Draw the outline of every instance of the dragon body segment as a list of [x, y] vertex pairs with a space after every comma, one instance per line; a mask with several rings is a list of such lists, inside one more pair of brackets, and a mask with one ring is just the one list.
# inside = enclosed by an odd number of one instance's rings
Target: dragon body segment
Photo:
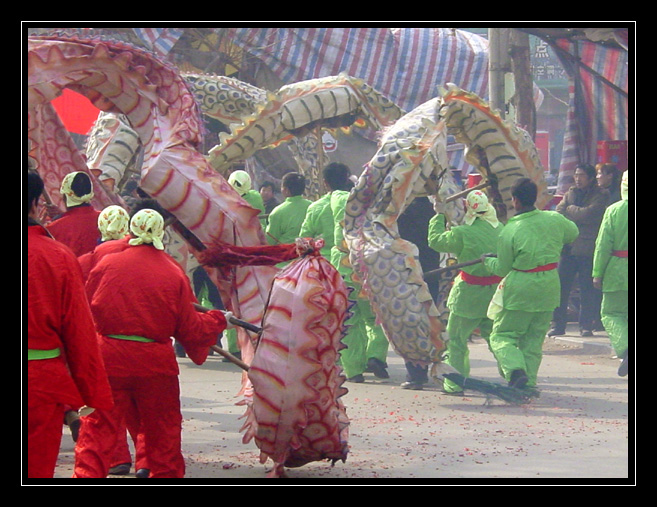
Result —
[[[443, 328], [438, 312], [423, 278], [416, 246], [400, 237], [396, 221], [411, 201], [417, 196], [436, 195], [443, 199], [459, 190], [447, 169], [446, 132], [438, 117], [439, 99], [432, 99], [404, 116], [383, 133], [378, 150], [361, 175], [346, 204], [344, 223], [344, 236], [350, 253], [349, 260], [394, 350], [407, 361], [422, 365], [439, 362], [444, 345], [441, 335]], [[451, 213], [456, 220], [463, 213], [456, 201], [451, 207]]]
[[281, 271], [275, 278], [263, 322], [263, 330], [248, 375], [253, 387], [253, 395], [247, 405], [244, 442], [254, 439], [261, 452], [261, 463], [270, 459], [275, 463], [270, 475], [276, 477], [282, 475], [284, 467], [298, 467], [313, 461], [329, 460], [333, 462], [346, 459], [349, 421], [341, 397], [348, 391], [342, 387], [344, 377], [338, 363], [338, 356], [344, 331], [344, 323], [348, 316], [348, 295], [346, 286], [338, 272], [319, 252], [320, 246], [315, 246], [313, 251], [294, 261]]
[[510, 122], [504, 120], [495, 112], [490, 109], [489, 104], [473, 93], [465, 91], [453, 85], [448, 85], [447, 89], [441, 91], [443, 104], [440, 113], [450, 133], [467, 146], [466, 160], [471, 164], [492, 184], [489, 192], [498, 205], [498, 210], [506, 214], [506, 218], [513, 216], [514, 210], [511, 201], [511, 186], [518, 177], [530, 177], [538, 186], [537, 208], [542, 209], [550, 200], [543, 168], [535, 145], [528, 133]]
[[[62, 167], [49, 167], [48, 150], [54, 149], [47, 142], [64, 147], [70, 140], [69, 135], [43, 140], [43, 119], [51, 107], [50, 103], [66, 86], [85, 96], [102, 111], [124, 115], [138, 136], [144, 151], [139, 186], [170, 212], [203, 244], [211, 244], [216, 241], [245, 246], [265, 245], [264, 235], [257, 217], [258, 212], [239, 196], [223, 177], [215, 172], [198, 149], [201, 144], [201, 113], [187, 84], [175, 68], [166, 64], [147, 52], [119, 42], [58, 37], [34, 37], [28, 39], [28, 103], [30, 116], [28, 136], [31, 143], [31, 153], [38, 171], [45, 176], [52, 168], [59, 178]], [[276, 269], [268, 266], [236, 268], [231, 276], [215, 280], [225, 303], [241, 319], [254, 323], [260, 323], [267, 293]]]

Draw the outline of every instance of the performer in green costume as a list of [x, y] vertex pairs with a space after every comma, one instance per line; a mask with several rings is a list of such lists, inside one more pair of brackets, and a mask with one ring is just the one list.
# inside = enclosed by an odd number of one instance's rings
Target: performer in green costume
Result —
[[[470, 371], [468, 341], [475, 329], [479, 328], [482, 337], [488, 342], [493, 322], [487, 317], [488, 306], [501, 278], [491, 274], [483, 264], [476, 264], [464, 268], [455, 279], [447, 300], [447, 306], [450, 311], [446, 330], [449, 337], [445, 362], [467, 377]], [[434, 207], [438, 213], [429, 221], [428, 243], [430, 247], [439, 252], [455, 254], [459, 263], [475, 260], [487, 253], [496, 254], [499, 234], [503, 227], [499, 221], [494, 207], [489, 203], [487, 195], [477, 189], [469, 193], [466, 199], [465, 225], [456, 226], [446, 232], [446, 221], [439, 202]], [[443, 385], [443, 391], [449, 394], [462, 392], [462, 388], [446, 378]]]
[[623, 359], [618, 371], [619, 376], [625, 376], [628, 372], [628, 222], [628, 171], [624, 172], [621, 185], [621, 200], [611, 205], [606, 209], [596, 242], [593, 264], [593, 282], [595, 286], [603, 291], [603, 296], [601, 312], [601, 319], [613, 347], [618, 357]]
[[380, 325], [376, 324], [376, 319], [370, 305], [369, 299], [358, 296], [361, 286], [352, 281], [352, 269], [349, 264], [345, 265], [343, 261], [349, 255], [344, 244], [343, 227], [344, 212], [349, 195], [349, 190], [334, 190], [330, 196], [330, 208], [333, 216], [334, 226], [334, 243], [331, 253], [331, 263], [343, 277], [347, 286], [353, 289], [351, 298], [356, 302], [351, 309], [352, 315], [347, 322], [348, 330], [342, 341], [346, 347], [340, 351], [341, 364], [348, 381], [360, 383], [364, 381], [363, 372], [370, 370], [379, 378], [390, 378], [386, 368], [389, 343]]
[[483, 257], [484, 265], [493, 273], [504, 278], [498, 286], [489, 306], [488, 317], [494, 320], [489, 342], [490, 346], [505, 377], [513, 387], [535, 387], [542, 356], [542, 346], [549, 327], [552, 313], [560, 301], [560, 284], [557, 266], [563, 246], [573, 241], [578, 235], [578, 228], [573, 222], [556, 212], [539, 210], [534, 207], [537, 194], [536, 184], [527, 178], [520, 178], [513, 185], [511, 191], [516, 214], [510, 218], [499, 236], [497, 258]]
[[323, 177], [325, 185], [330, 189], [327, 193], [309, 206], [307, 210], [305, 219], [301, 227], [300, 237], [311, 237], [316, 239], [320, 238], [324, 240], [324, 246], [321, 250], [322, 255], [331, 260], [331, 253], [334, 243], [335, 225], [331, 208], [330, 203], [332, 193], [337, 190], [347, 191], [348, 192], [353, 185], [349, 179], [350, 171], [346, 165], [335, 162], [327, 165], [323, 171]]
[[268, 243], [272, 245], [277, 244], [292, 244], [297, 239], [308, 208], [312, 201], [305, 198], [302, 195], [305, 190], [305, 179], [303, 175], [295, 172], [291, 172], [284, 175], [282, 182], [282, 194], [285, 198], [284, 202], [273, 209], [269, 216], [266, 232]]

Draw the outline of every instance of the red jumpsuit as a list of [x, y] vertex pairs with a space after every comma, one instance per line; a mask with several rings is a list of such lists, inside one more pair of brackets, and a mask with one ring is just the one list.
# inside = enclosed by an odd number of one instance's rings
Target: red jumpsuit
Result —
[[[198, 365], [206, 360], [210, 346], [216, 343], [217, 337], [227, 326], [223, 312], [198, 313], [191, 304], [195, 299], [188, 278], [168, 254], [149, 245], [131, 246], [122, 252], [106, 256], [91, 270], [87, 283], [87, 292], [100, 337], [100, 343], [116, 405], [113, 411], [97, 411], [84, 419], [77, 442], [74, 477], [100, 478], [107, 475], [119, 427], [131, 403], [137, 406], [152, 478], [183, 478], [185, 467], [181, 449], [182, 419], [178, 378], [179, 369], [172, 341], [173, 337], [183, 345], [190, 359]], [[146, 338], [151, 341], [134, 341], [134, 337]]]
[[66, 245], [73, 250], [74, 254], [78, 257], [93, 250], [98, 244], [100, 239], [100, 232], [98, 228], [98, 217], [100, 212], [96, 210], [90, 205], [82, 205], [71, 208], [59, 218], [47, 225], [47, 229], [56, 240]]
[[[46, 232], [40, 225], [29, 225], [28, 230], [28, 288], [27, 292], [28, 308], [28, 477], [32, 478], [53, 477], [61, 441], [64, 406], [68, 405], [76, 410], [85, 405], [99, 409], [111, 409], [113, 404], [111, 392], [98, 344], [97, 337], [79, 266], [73, 253], [66, 247], [48, 237]], [[39, 353], [57, 357], [42, 359], [29, 359]], [[60, 349], [60, 354], [46, 352]]]
[[[127, 236], [117, 240], [110, 240], [100, 243], [94, 250], [83, 255], [78, 258], [85, 282], [94, 266], [106, 255], [122, 251], [129, 247], [128, 242], [131, 236]], [[135, 470], [144, 469], [148, 468], [145, 456], [143, 441], [143, 435], [139, 434], [138, 419], [134, 415], [135, 410], [124, 414], [125, 418], [125, 424], [135, 444]], [[110, 463], [110, 467], [126, 463], [132, 463], [132, 459], [127, 438], [124, 438], [125, 432], [125, 428], [119, 428], [119, 435], [113, 457]]]

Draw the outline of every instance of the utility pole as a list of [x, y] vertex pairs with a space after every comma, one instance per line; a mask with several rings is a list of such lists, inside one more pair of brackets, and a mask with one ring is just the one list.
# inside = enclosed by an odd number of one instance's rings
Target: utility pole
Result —
[[489, 38], [489, 99], [491, 108], [494, 112], [496, 109], [504, 120], [506, 114], [505, 91], [505, 74], [510, 71], [509, 46], [509, 28], [488, 28]]
[[515, 110], [515, 122], [522, 128], [528, 132], [534, 140], [536, 131], [536, 109], [533, 96], [533, 79], [531, 69], [531, 64], [529, 42], [529, 35], [519, 30], [511, 29], [509, 41], [509, 52], [514, 81], [514, 94], [512, 100]]

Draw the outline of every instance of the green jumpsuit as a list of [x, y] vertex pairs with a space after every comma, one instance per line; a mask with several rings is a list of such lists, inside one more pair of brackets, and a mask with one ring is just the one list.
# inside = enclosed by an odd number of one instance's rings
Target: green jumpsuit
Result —
[[275, 207], [269, 215], [267, 229], [266, 228], [268, 244], [293, 244], [298, 237], [302, 224], [305, 219], [307, 210], [312, 202], [300, 195], [285, 198], [284, 202]]
[[310, 205], [307, 210], [305, 219], [301, 227], [299, 237], [309, 237], [324, 240], [324, 246], [321, 250], [321, 254], [329, 260], [331, 259], [331, 251], [334, 244], [334, 226], [333, 216], [330, 205], [331, 193], [329, 192]]
[[[447, 327], [448, 337], [446, 358], [445, 362], [467, 377], [470, 371], [468, 340], [476, 328], [480, 329], [482, 338], [488, 341], [493, 322], [487, 317], [487, 308], [501, 278], [493, 276], [481, 263], [463, 268], [464, 274], [457, 275], [448, 297], [447, 306], [450, 311]], [[428, 240], [429, 246], [439, 252], [455, 254], [459, 263], [475, 260], [487, 253], [496, 253], [499, 234], [503, 228], [501, 224], [495, 227], [481, 218], [476, 218], [471, 225], [459, 225], [446, 232], [445, 218], [444, 214], [437, 214], [429, 221]], [[444, 391], [449, 393], [462, 391], [461, 387], [446, 379], [443, 385]]]
[[603, 297], [601, 311], [601, 319], [613, 347], [618, 357], [623, 357], [628, 348], [628, 205], [627, 195], [623, 199], [611, 205], [606, 209], [596, 242], [593, 263], [593, 278], [602, 278], [602, 285]]
[[360, 286], [354, 283], [351, 278], [352, 268], [341, 263], [348, 255], [343, 246], [343, 220], [346, 203], [350, 192], [341, 190], [336, 190], [331, 193], [330, 204], [334, 222], [334, 243], [331, 253], [331, 263], [343, 277], [347, 286], [353, 288], [352, 297], [357, 302], [351, 309], [352, 315], [347, 322], [348, 329], [342, 343], [347, 347], [340, 351], [341, 364], [347, 378], [351, 378], [361, 374], [366, 370], [368, 359], [373, 358], [386, 363], [389, 343], [380, 325], [376, 324], [376, 320], [368, 299], [357, 297]]
[[493, 326], [489, 341], [490, 346], [506, 379], [510, 381], [512, 372], [516, 370], [524, 371], [528, 379], [526, 386], [535, 387], [542, 356], [542, 346], [551, 321], [552, 312], [560, 304], [560, 281], [557, 266], [563, 246], [574, 241], [578, 235], [578, 227], [572, 222], [557, 212], [534, 209], [511, 217], [499, 236], [497, 258], [487, 257], [484, 262], [487, 268], [496, 275], [505, 277], [498, 287], [489, 307], [489, 317], [493, 318]]

